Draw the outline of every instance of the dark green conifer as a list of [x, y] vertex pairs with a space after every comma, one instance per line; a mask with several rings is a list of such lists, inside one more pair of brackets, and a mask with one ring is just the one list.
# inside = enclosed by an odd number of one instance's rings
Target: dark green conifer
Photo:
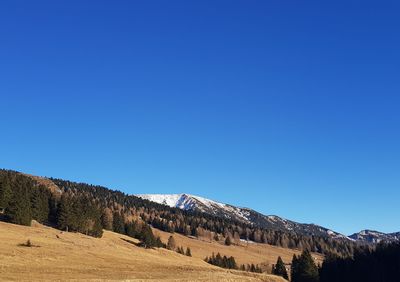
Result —
[[277, 262], [273, 267], [272, 274], [280, 276], [288, 280], [288, 274], [284, 263], [281, 257], [279, 256], [277, 260]]
[[0, 180], [0, 209], [4, 210], [5, 211], [7, 209], [12, 196], [12, 192], [10, 183], [8, 178], [8, 174], [5, 174], [3, 178], [1, 179]]
[[319, 273], [318, 268], [315, 263], [309, 251], [305, 250], [307, 251], [303, 251], [302, 255], [293, 262], [292, 263], [292, 267], [296, 268], [295, 269], [292, 279], [293, 282], [319, 282]]
[[113, 217], [113, 231], [117, 233], [124, 234], [125, 232], [124, 220], [120, 213], [118, 212], [114, 212]]
[[47, 188], [42, 186], [38, 186], [40, 187], [34, 187], [31, 192], [31, 204], [32, 218], [36, 220], [41, 223], [45, 223], [48, 221], [49, 215], [49, 193]]
[[62, 229], [60, 230], [70, 231], [70, 230], [73, 225], [73, 214], [71, 205], [69, 201], [68, 202], [69, 198], [64, 194], [63, 194], [58, 205], [57, 222], [58, 228]]
[[19, 182], [13, 187], [13, 191], [6, 213], [12, 223], [30, 226], [32, 218], [31, 212], [30, 201], [30, 197], [28, 189], [25, 182]]

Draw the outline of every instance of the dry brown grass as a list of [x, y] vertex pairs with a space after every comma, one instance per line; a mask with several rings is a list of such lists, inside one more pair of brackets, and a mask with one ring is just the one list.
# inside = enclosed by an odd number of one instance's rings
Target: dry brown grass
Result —
[[[94, 238], [76, 233], [69, 233], [36, 224], [32, 227], [21, 226], [0, 222], [0, 280], [29, 281], [63, 281], [67, 280], [102, 281], [118, 280], [131, 281], [258, 281], [280, 282], [285, 280], [273, 276], [253, 274], [237, 271], [230, 271], [212, 266], [199, 259], [198, 251], [193, 247], [194, 258], [190, 258], [164, 249], [156, 249], [148, 250], [140, 248], [121, 239], [134, 240], [134, 239], [118, 234], [106, 231], [102, 238]], [[28, 238], [36, 246], [31, 248], [18, 246], [19, 244], [27, 242]]]
[[[185, 249], [190, 246], [192, 256], [198, 258], [203, 259], [207, 256], [210, 256], [214, 251], [215, 255], [218, 251], [222, 255], [233, 256], [238, 264], [250, 264], [252, 263], [261, 265], [265, 268], [270, 269], [271, 265], [276, 263], [278, 256], [281, 256], [285, 263], [290, 263], [294, 254], [299, 255], [300, 251], [268, 245], [269, 244], [247, 243], [240, 243], [240, 245], [236, 245], [226, 246], [222, 243], [189, 237], [188, 237], [175, 233], [171, 235], [175, 238], [176, 246], [183, 246]], [[171, 233], [164, 232], [153, 228], [154, 233], [160, 236], [163, 242], [166, 243]], [[313, 256], [317, 262], [322, 263], [324, 257], [319, 254], [313, 252]]]

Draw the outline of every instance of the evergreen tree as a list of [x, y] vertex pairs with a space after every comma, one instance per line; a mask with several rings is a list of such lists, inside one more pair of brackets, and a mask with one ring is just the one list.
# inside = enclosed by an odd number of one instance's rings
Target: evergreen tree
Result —
[[101, 221], [101, 214], [98, 208], [93, 204], [92, 204], [88, 206], [87, 218], [86, 218], [84, 226], [86, 234], [95, 237], [102, 237], [103, 233], [103, 229]]
[[57, 223], [58, 211], [58, 200], [56, 196], [50, 193], [49, 202], [49, 212], [48, 221], [51, 223]]
[[295, 272], [293, 276], [292, 277], [292, 281], [295, 282], [319, 282], [319, 273], [318, 268], [315, 263], [309, 251], [303, 251], [302, 255], [294, 262], [293, 261], [291, 266], [295, 268]]
[[237, 269], [237, 265], [235, 260], [233, 256], [232, 256], [228, 258], [226, 258], [226, 268], [231, 269]]
[[225, 245], [230, 246], [232, 243], [230, 237], [231, 236], [227, 236], [225, 240]]
[[125, 230], [124, 218], [123, 218], [119, 212], [114, 212], [113, 217], [113, 231], [117, 233], [124, 234]]
[[72, 210], [72, 208], [68, 200], [68, 197], [64, 194], [63, 194], [58, 205], [57, 219], [57, 223], [58, 227], [59, 228], [68, 232], [73, 226], [74, 216]]
[[277, 260], [277, 261], [276, 265], [274, 265], [272, 270], [272, 274], [280, 276], [288, 280], [288, 274], [284, 263], [281, 257], [279, 256]]
[[138, 236], [137, 224], [136, 223], [132, 221], [133, 222], [126, 223], [125, 226], [125, 234], [133, 238], [137, 238]]
[[235, 260], [232, 256], [228, 258], [229, 257], [225, 256], [222, 257], [220, 253], [217, 253], [216, 257], [214, 254], [214, 252], [211, 257], [206, 257], [205, 260], [208, 263], [224, 268], [233, 269], [237, 269], [237, 265]]
[[171, 235], [168, 240], [167, 244], [167, 248], [170, 250], [175, 250], [176, 246], [176, 243], [174, 237]]
[[138, 237], [140, 237], [137, 239], [141, 240], [141, 246], [145, 247], [146, 248], [158, 247], [162, 247], [162, 244], [160, 240], [155, 237], [149, 225], [145, 224], [143, 224], [140, 232]]
[[192, 250], [188, 247], [187, 246], [186, 252], [186, 256], [192, 257], [190, 256], [192, 256], [191, 251]]
[[299, 279], [298, 276], [298, 272], [299, 258], [294, 254], [292, 259], [291, 268], [291, 281], [295, 281]]
[[0, 209], [4, 209], [3, 210], [7, 209], [12, 196], [12, 192], [10, 184], [8, 177], [8, 174], [7, 174], [2, 178], [0, 178]]
[[33, 188], [31, 194], [31, 200], [30, 198], [31, 204], [32, 218], [36, 220], [41, 223], [45, 223], [48, 221], [49, 215], [49, 192], [47, 188], [42, 186], [41, 186]]
[[28, 189], [26, 185], [28, 183], [22, 183], [20, 182], [15, 185], [6, 213], [10, 220], [10, 222], [17, 224], [30, 226], [32, 218], [30, 204], [30, 197]]

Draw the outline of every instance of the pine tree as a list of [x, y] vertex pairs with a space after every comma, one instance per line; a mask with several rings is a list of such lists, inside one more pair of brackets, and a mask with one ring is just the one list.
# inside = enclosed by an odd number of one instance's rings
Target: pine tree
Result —
[[188, 247], [187, 246], [186, 252], [186, 256], [192, 257], [190, 256], [192, 256], [191, 251], [192, 250]]
[[125, 231], [126, 235], [127, 235], [133, 238], [137, 238], [138, 236], [137, 224], [136, 223], [132, 221], [133, 222], [130, 222], [126, 224], [125, 225]]
[[225, 240], [225, 245], [230, 246], [232, 243], [230, 237], [231, 236], [227, 236]]
[[113, 231], [117, 233], [124, 234], [125, 232], [125, 228], [124, 219], [119, 212], [114, 212], [113, 217]]
[[12, 223], [30, 226], [32, 218], [30, 204], [30, 199], [29, 195], [28, 188], [25, 183], [17, 183], [14, 188], [6, 213]]
[[141, 240], [141, 246], [145, 247], [146, 248], [158, 247], [162, 247], [162, 245], [161, 240], [155, 237], [152, 231], [150, 226], [147, 224], [143, 224], [141, 230], [139, 234], [138, 239]]
[[315, 263], [309, 251], [303, 251], [302, 255], [293, 263], [292, 261], [292, 267], [296, 268], [295, 269], [294, 275], [292, 277], [292, 281], [295, 282], [319, 282], [319, 275], [318, 268]]
[[292, 259], [291, 270], [291, 281], [298, 281], [298, 272], [299, 258], [294, 254]]
[[32, 218], [36, 220], [41, 223], [44, 223], [48, 221], [49, 215], [49, 193], [47, 188], [42, 186], [40, 186], [32, 189], [31, 194], [31, 200], [30, 198], [31, 204]]
[[70, 230], [73, 225], [73, 214], [71, 205], [68, 197], [64, 194], [63, 196], [62, 194], [60, 201], [58, 205], [57, 222], [58, 228], [62, 229], [60, 230], [70, 231]]
[[288, 280], [288, 274], [284, 263], [281, 257], [279, 256], [277, 260], [277, 262], [275, 266], [273, 266], [272, 274], [280, 276]]
[[95, 237], [102, 237], [103, 233], [103, 227], [101, 221], [101, 214], [98, 208], [93, 204], [89, 204], [87, 208], [87, 217], [84, 223], [84, 227], [87, 235], [89, 235]]
[[228, 258], [227, 259], [227, 268], [232, 269], [237, 269], [237, 265], [235, 260], [233, 256], [232, 256]]
[[250, 272], [255, 272], [255, 265], [252, 263], [250, 267]]
[[167, 244], [167, 248], [170, 250], [175, 250], [176, 246], [176, 243], [174, 237], [171, 235], [168, 240]]
[[50, 197], [48, 202], [49, 204], [49, 214], [48, 218], [49, 222], [53, 223], [57, 223], [58, 213], [58, 198], [52, 194], [50, 192]]
[[184, 255], [185, 254], [184, 250], [182, 246], [180, 246], [179, 248], [178, 246], [177, 253]]
[[7, 209], [12, 196], [12, 192], [9, 179], [8, 178], [8, 174], [7, 174], [2, 178], [4, 179], [0, 179], [0, 209]]

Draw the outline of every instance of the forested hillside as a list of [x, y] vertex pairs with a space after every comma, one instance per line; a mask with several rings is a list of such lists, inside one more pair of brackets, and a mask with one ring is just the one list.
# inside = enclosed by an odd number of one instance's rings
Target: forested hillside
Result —
[[150, 225], [164, 231], [172, 232], [215, 240], [229, 241], [233, 243], [241, 239], [250, 240], [261, 243], [328, 254], [332, 253], [343, 256], [347, 256], [352, 254], [356, 245], [350, 241], [333, 239], [324, 237], [308, 236], [276, 230], [265, 229], [238, 221], [225, 219], [198, 212], [191, 212], [165, 206], [103, 187], [57, 179], [50, 179], [59, 189], [50, 189], [37, 179], [20, 173], [6, 170], [0, 170], [0, 206], [4, 211], [2, 219], [18, 224], [29, 225], [32, 219], [64, 230], [80, 232], [88, 235], [100, 237], [103, 229], [110, 230], [141, 239], [145, 247], [161, 246], [161, 241], [153, 236]]

